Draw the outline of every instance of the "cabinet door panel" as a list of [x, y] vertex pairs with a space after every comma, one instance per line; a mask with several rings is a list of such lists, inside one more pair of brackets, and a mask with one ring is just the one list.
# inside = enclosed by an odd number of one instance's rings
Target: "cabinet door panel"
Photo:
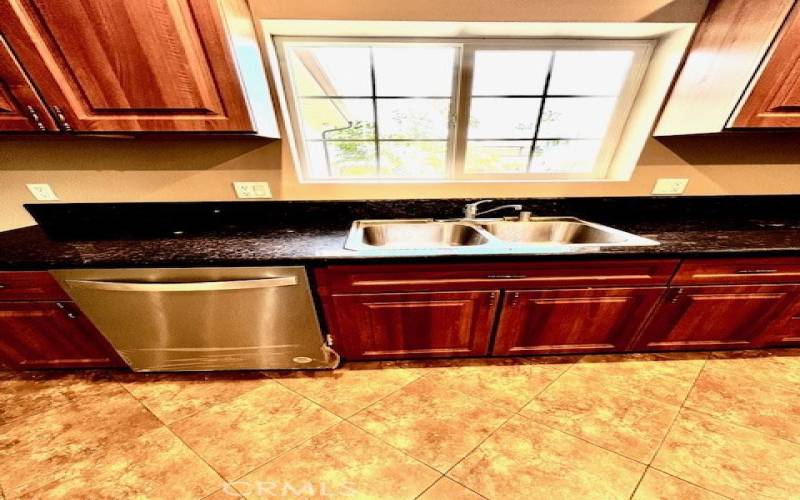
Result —
[[761, 344], [771, 347], [775, 346], [779, 347], [784, 346], [796, 346], [800, 345], [800, 293], [796, 293], [791, 304], [778, 315], [765, 329], [765, 333]]
[[23, 369], [38, 368], [98, 367], [122, 366], [122, 362], [106, 341], [72, 303], [54, 302], [0, 302], [0, 361], [10, 366]]
[[507, 291], [493, 350], [493, 355], [506, 355], [577, 352], [609, 352], [622, 351], [631, 340], [663, 292], [664, 288], [620, 288], [614, 289], [563, 290], [547, 291]]
[[31, 74], [49, 105], [57, 107], [69, 129], [93, 131], [254, 131], [251, 122], [218, 0], [85, 0], [70, 2], [55, 2], [48, 0], [0, 0], [0, 15], [8, 20], [8, 32], [25, 67]]
[[487, 355], [489, 338], [494, 318], [495, 305], [499, 292], [493, 291], [477, 292], [448, 292], [333, 295], [331, 300], [334, 311], [334, 340], [343, 355], [349, 359], [375, 359]]
[[637, 348], [644, 350], [670, 350], [744, 348], [758, 347], [763, 341], [762, 337], [768, 325], [791, 304], [796, 287], [792, 285], [780, 286], [747, 286], [686, 287], [677, 289], [671, 289], [650, 324], [637, 343]]
[[800, 6], [795, 8], [780, 33], [773, 51], [757, 80], [734, 122], [734, 127], [800, 127]]
[[30, 81], [11, 50], [4, 37], [0, 34], [0, 131], [22, 131], [26, 132], [45, 131], [57, 131], [58, 129]]

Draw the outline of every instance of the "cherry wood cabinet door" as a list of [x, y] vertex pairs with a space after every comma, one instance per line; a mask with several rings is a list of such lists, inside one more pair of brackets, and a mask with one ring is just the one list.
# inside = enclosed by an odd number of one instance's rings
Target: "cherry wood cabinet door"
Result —
[[36, 90], [21, 67], [2, 34], [0, 34], [0, 131], [19, 131], [26, 132], [49, 131], [57, 131], [58, 128], [38, 95]]
[[0, 302], [0, 363], [19, 369], [40, 368], [106, 367], [123, 366], [122, 362], [105, 339], [71, 302]]
[[763, 344], [770, 323], [786, 311], [794, 299], [798, 285], [748, 285], [744, 286], [701, 286], [670, 289], [647, 328], [636, 343], [636, 350], [690, 350], [755, 348]]
[[507, 291], [492, 352], [495, 355], [511, 355], [580, 352], [614, 352], [623, 351], [633, 338], [663, 293], [664, 287], [652, 288], [622, 288], [565, 290]]
[[228, 32], [221, 5], [242, 0], [0, 0], [0, 16], [4, 32], [62, 128], [75, 131], [191, 131], [250, 132], [254, 130], [231, 44], [238, 40], [238, 34]]
[[329, 320], [336, 348], [346, 359], [377, 359], [472, 356], [487, 355], [499, 291], [482, 291], [478, 292], [461, 291], [453, 292], [362, 294], [331, 295]]
[[734, 127], [800, 127], [800, 6], [796, 6], [778, 35], [772, 52], [756, 82], [733, 123]]
[[766, 327], [761, 346], [766, 347], [800, 346], [800, 292], [795, 294], [794, 299], [790, 305], [785, 309]]

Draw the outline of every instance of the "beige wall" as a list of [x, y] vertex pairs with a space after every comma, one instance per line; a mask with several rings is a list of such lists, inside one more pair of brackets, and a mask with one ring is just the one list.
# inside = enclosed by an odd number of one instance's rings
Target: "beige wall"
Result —
[[[630, 182], [576, 183], [420, 184], [398, 186], [352, 185], [301, 185], [296, 180], [289, 156], [282, 142], [242, 138], [164, 138], [148, 137], [135, 139], [0, 137], [0, 231], [33, 223], [21, 205], [33, 201], [24, 183], [50, 182], [63, 201], [233, 200], [232, 180], [268, 180], [277, 199], [342, 199], [473, 196], [560, 196], [647, 195], [657, 177], [689, 177], [688, 195], [800, 193], [800, 134], [757, 134], [714, 136], [649, 140]], [[468, 20], [583, 21], [695, 21], [702, 13], [704, 1], [624, 0], [416, 0], [251, 0], [255, 12], [265, 18], [322, 18]]]

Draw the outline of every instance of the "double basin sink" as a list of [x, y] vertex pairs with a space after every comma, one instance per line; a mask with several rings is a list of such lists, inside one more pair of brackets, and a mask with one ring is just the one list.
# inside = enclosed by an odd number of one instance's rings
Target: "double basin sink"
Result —
[[389, 220], [360, 220], [353, 223], [345, 245], [347, 249], [359, 251], [421, 250], [444, 250], [468, 253], [491, 253], [499, 251], [546, 252], [575, 250], [586, 247], [659, 245], [656, 241], [605, 226], [570, 217], [539, 217], [526, 220], [482, 219], [469, 219], [446, 221], [429, 219]]

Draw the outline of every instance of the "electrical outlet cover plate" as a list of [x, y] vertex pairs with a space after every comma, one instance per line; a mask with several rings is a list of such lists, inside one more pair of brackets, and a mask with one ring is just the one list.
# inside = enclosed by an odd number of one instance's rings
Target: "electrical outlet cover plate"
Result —
[[50, 185], [42, 183], [43, 184], [26, 184], [27, 189], [31, 192], [35, 199], [41, 201], [58, 201], [59, 199], [55, 193]]
[[675, 195], [683, 193], [688, 183], [689, 179], [687, 178], [658, 178], [652, 192], [653, 195]]
[[263, 199], [272, 197], [268, 182], [233, 182], [234, 189], [238, 198], [243, 199], [249, 199], [258, 198]]

